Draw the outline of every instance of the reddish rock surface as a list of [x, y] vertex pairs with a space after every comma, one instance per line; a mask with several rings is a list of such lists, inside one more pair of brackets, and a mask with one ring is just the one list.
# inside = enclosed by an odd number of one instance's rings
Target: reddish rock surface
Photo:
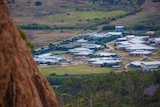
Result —
[[6, 0], [0, 0], [0, 107], [58, 107], [58, 105], [56, 97], [54, 92], [52, 88], [49, 84], [48, 82], [42, 75], [39, 71], [32, 57], [32, 56], [25, 43], [22, 39], [18, 31], [16, 26], [13, 23], [10, 17], [8, 9], [6, 5]]

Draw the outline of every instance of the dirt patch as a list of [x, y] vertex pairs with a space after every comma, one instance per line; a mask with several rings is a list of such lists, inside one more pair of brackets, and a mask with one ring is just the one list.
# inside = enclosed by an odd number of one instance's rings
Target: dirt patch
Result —
[[27, 36], [31, 42], [35, 45], [35, 48], [39, 48], [43, 46], [45, 46], [51, 43], [54, 43], [52, 44], [59, 42], [73, 37], [79, 34], [83, 34], [88, 32], [90, 31], [78, 30], [25, 30], [25, 31], [27, 35]]

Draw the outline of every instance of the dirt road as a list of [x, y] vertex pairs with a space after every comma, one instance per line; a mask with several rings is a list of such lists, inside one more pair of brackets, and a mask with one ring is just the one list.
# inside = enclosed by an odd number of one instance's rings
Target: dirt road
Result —
[[128, 16], [124, 18], [123, 18], [110, 22], [110, 24], [115, 25], [122, 25], [129, 24], [133, 22], [137, 19], [148, 15], [155, 12], [156, 10], [157, 9], [153, 6], [151, 1], [149, 0], [145, 0], [145, 2], [142, 7], [144, 8], [142, 8], [143, 10], [142, 11], [133, 15]]

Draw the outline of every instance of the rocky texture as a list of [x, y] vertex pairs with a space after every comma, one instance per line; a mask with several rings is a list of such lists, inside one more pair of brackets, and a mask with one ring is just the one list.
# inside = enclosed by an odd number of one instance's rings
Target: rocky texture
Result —
[[22, 38], [21, 37], [16, 26], [13, 23], [10, 17], [8, 9], [6, 5], [6, 1], [4, 0], [0, 0], [0, 107], [58, 107], [58, 105], [56, 97], [54, 92], [48, 82], [42, 75], [39, 71], [33, 59], [31, 54]]

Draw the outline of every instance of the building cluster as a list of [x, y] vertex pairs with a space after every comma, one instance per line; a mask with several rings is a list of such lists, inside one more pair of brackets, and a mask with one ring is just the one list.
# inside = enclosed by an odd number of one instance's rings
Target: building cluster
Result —
[[134, 56], [138, 56], [147, 55], [147, 56], [152, 54], [153, 52], [157, 51], [157, 48], [151, 45], [149, 41], [149, 36], [138, 36], [132, 35], [128, 35], [122, 38], [118, 38], [115, 42], [115, 44], [118, 50], [123, 50], [127, 52], [129, 53], [127, 54]]
[[[80, 60], [84, 63], [92, 66], [99, 67], [104, 67], [121, 68], [122, 63], [124, 59], [119, 56], [118, 53], [113, 53], [111, 49], [108, 49], [108, 47], [107, 43], [113, 41], [114, 41], [114, 45], [116, 46], [116, 50], [121, 50], [127, 52], [129, 56], [142, 56], [142, 57], [146, 56], [150, 56], [159, 49], [155, 46], [160, 44], [160, 38], [149, 38], [149, 36], [142, 36], [128, 35], [124, 35], [124, 27], [122, 26], [116, 26], [115, 28], [115, 32], [101, 33], [97, 32], [93, 32], [85, 34], [81, 34], [74, 37], [65, 41], [63, 41], [56, 45], [51, 45], [47, 47], [37, 51], [34, 55], [34, 59], [39, 65], [43, 64], [50, 65], [61, 65], [64, 63], [71, 64], [75, 63], [78, 58], [78, 62]], [[142, 62], [134, 61], [129, 63], [131, 67], [141, 68], [146, 71], [158, 69], [160, 64], [159, 61]], [[55, 55], [50, 52], [54, 52], [55, 51], [65, 51], [63, 54], [59, 55]], [[68, 57], [63, 57], [67, 55]]]
[[63, 55], [55, 55], [51, 53], [45, 53], [47, 54], [35, 55], [34, 54], [34, 58], [35, 62], [39, 65], [61, 65], [63, 63], [72, 63], [73, 60], [72, 59], [63, 57]]
[[[67, 63], [72, 64], [70, 63], [75, 62], [77, 61], [72, 59], [81, 59], [81, 61], [90, 65], [94, 66], [105, 67], [103, 66], [110, 67], [115, 66], [120, 67], [120, 65], [118, 65], [122, 62], [115, 57], [119, 56], [115, 53], [114, 53], [103, 51], [106, 47], [106, 43], [111, 41], [115, 39], [123, 36], [122, 32], [111, 32], [105, 33], [91, 32], [93, 33], [81, 34], [76, 36], [70, 40], [67, 40], [62, 42], [53, 48], [50, 46], [51, 47], [46, 47], [42, 49], [39, 50], [38, 49], [36, 54], [34, 54], [34, 60], [40, 65], [44, 64], [49, 65], [62, 65], [62, 63]], [[51, 53], [53, 51], [65, 51], [64, 54], [58, 56]], [[61, 57], [65, 55], [70, 55], [69, 62], [65, 57]], [[89, 61], [92, 60], [93, 60], [94, 57], [94, 61]], [[56, 50], [51, 50], [54, 49]], [[111, 38], [113, 39], [110, 39]], [[50, 49], [51, 48], [53, 49]]]
[[[133, 56], [141, 56], [143, 60], [144, 59], [147, 58], [153, 54], [153, 53], [158, 51], [158, 48], [156, 46], [160, 44], [160, 38], [149, 38], [149, 36], [139, 36], [131, 35], [127, 35], [124, 37], [116, 39], [115, 43], [114, 43], [116, 47], [117, 50], [122, 50], [129, 53], [127, 54], [132, 57]], [[148, 71], [159, 70], [160, 68], [160, 61], [156, 61], [156, 60], [154, 61], [132, 61], [129, 63], [131, 67], [135, 68], [139, 68], [143, 70], [144, 71]]]

